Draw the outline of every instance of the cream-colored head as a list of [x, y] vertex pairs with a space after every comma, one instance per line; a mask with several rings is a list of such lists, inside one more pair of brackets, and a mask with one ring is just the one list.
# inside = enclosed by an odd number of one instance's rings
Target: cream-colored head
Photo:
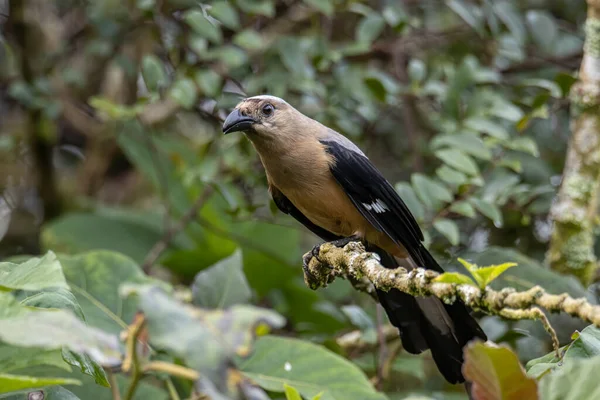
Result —
[[312, 131], [308, 127], [316, 122], [305, 116], [281, 98], [268, 95], [263, 95], [247, 98], [240, 102], [227, 118], [224, 123], [223, 130], [225, 134], [238, 131], [244, 131], [252, 142], [295, 141], [306, 135], [310, 135]]

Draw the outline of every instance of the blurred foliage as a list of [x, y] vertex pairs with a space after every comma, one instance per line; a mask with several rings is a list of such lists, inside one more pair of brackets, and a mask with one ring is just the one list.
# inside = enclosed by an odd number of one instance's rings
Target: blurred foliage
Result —
[[[423, 1], [293, 0], [127, 0], [0, 0], [0, 256], [8, 261], [0, 265], [0, 317], [22, 326], [35, 313], [36, 330], [52, 332], [45, 341], [30, 332], [11, 340], [0, 332], [0, 378], [17, 391], [60, 383], [45, 391], [46, 398], [111, 399], [110, 375], [125, 397], [134, 375], [111, 370], [114, 354], [126, 354], [119, 333], [130, 330], [137, 310], [144, 309], [150, 345], [139, 339], [143, 362], [159, 361], [204, 372], [197, 382], [164, 372], [150, 371], [133, 396], [146, 399], [187, 398], [197, 392], [230, 397], [290, 399], [466, 398], [461, 388], [445, 385], [429, 356], [378, 351], [377, 333], [383, 323], [372, 300], [339, 281], [317, 293], [303, 286], [300, 256], [317, 241], [287, 216], [277, 213], [267, 194], [265, 177], [255, 152], [243, 135], [220, 135], [221, 120], [243, 96], [265, 93], [283, 97], [296, 108], [356, 141], [395, 186], [423, 228], [428, 246], [451, 271], [461, 271], [452, 261], [460, 257], [475, 265], [519, 264], [498, 276], [490, 286], [526, 289], [538, 283], [553, 293], [567, 292], [596, 303], [596, 291], [541, 265], [552, 227], [547, 215], [559, 182], [568, 139], [569, 91], [582, 55], [584, 0], [427, 0]], [[550, 342], [539, 324], [486, 317], [481, 321], [491, 340], [512, 346], [522, 363], [550, 352]], [[561, 398], [556, 389], [598, 361], [591, 352], [563, 367], [550, 358], [529, 369], [544, 398]], [[565, 346], [576, 329], [582, 330], [569, 349], [591, 333], [580, 321], [564, 316], [550, 317]], [[353, 330], [370, 346], [359, 350], [343, 348], [335, 339]], [[76, 329], [84, 336], [71, 346], [60, 336]], [[482, 350], [480, 360], [494, 370], [493, 354]], [[156, 262], [148, 257], [157, 244], [166, 247]], [[400, 348], [397, 337], [387, 347]]]

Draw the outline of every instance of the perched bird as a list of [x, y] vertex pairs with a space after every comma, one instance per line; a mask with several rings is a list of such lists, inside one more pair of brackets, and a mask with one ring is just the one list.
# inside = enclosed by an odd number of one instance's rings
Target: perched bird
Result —
[[[359, 148], [347, 138], [301, 113], [281, 98], [264, 95], [248, 98], [240, 102], [225, 120], [222, 131], [226, 134], [238, 131], [244, 132], [257, 150], [266, 172], [270, 192], [275, 203], [281, 211], [292, 216], [325, 241], [362, 240], [368, 250], [378, 253], [385, 268], [395, 268], [400, 265], [409, 269], [421, 267], [444, 272], [422, 243], [423, 235], [415, 219], [395, 190]], [[393, 289], [387, 292], [378, 290], [377, 295], [392, 324], [399, 329], [403, 347], [414, 355], [429, 349], [441, 373], [451, 383], [465, 382], [462, 374], [463, 348], [473, 338], [488, 339], [461, 300], [449, 305], [433, 297], [414, 297]]]

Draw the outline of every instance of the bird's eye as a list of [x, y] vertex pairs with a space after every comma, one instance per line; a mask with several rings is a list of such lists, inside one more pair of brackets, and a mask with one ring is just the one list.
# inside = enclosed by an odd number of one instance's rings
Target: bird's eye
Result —
[[272, 115], [274, 112], [274, 106], [270, 104], [267, 104], [262, 107], [262, 111], [263, 115], [267, 116], [267, 117]]

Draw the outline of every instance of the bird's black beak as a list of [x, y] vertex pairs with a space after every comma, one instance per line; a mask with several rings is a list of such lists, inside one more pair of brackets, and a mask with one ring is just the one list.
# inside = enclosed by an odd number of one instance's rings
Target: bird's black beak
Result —
[[239, 109], [234, 109], [228, 116], [225, 121], [223, 125], [223, 133], [226, 134], [233, 132], [244, 131], [251, 129], [253, 124], [256, 122], [253, 118], [242, 115]]

